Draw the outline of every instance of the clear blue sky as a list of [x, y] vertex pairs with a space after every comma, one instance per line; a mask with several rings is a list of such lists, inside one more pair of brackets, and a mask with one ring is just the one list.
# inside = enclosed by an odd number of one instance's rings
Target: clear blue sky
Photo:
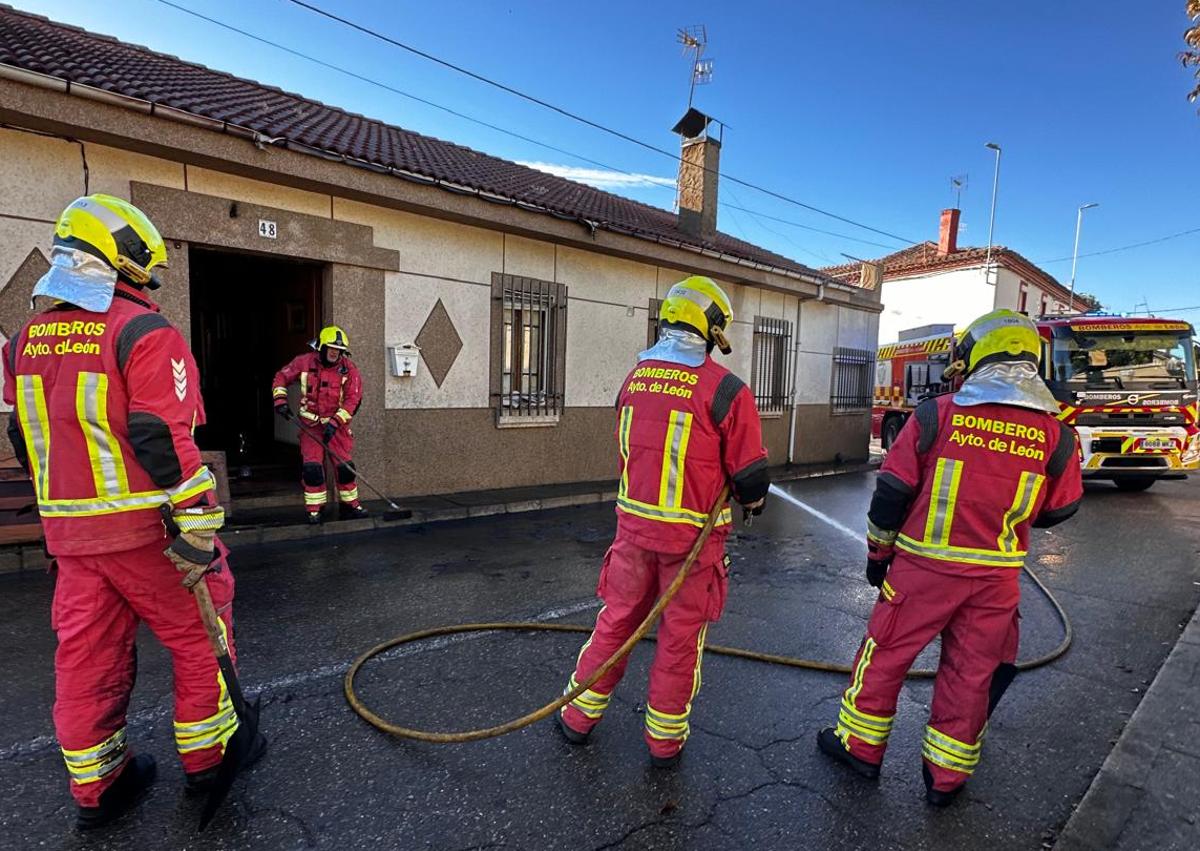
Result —
[[[972, 3], [956, 0], [693, 3], [612, 0], [606, 3], [312, 0], [317, 4], [468, 68], [672, 151], [678, 146], [669, 130], [686, 106], [688, 65], [673, 37], [678, 26], [705, 23], [716, 79], [697, 93], [697, 106], [727, 123], [721, 171], [909, 239], [936, 239], [938, 213], [952, 202], [950, 176], [968, 173], [960, 244], [986, 244], [993, 162], [986, 140], [1004, 146], [995, 237], [1068, 281], [1071, 254], [1077, 205], [1099, 201], [1085, 216], [1081, 254], [1157, 238], [1200, 226], [1200, 114], [1184, 99], [1191, 80], [1176, 58], [1187, 23], [1182, 0]], [[104, 4], [39, 0], [6, 0], [21, 7], [511, 159], [590, 169], [588, 163], [473, 124], [200, 21], [155, 0], [108, 0]], [[525, 135], [627, 171], [672, 181], [673, 161], [570, 121], [309, 13], [282, 0], [171, 0], [302, 52]], [[1200, 232], [1138, 249], [1080, 260], [1077, 285], [1119, 311], [1200, 306]], [[728, 232], [815, 266], [886, 253], [883, 249], [722, 208], [719, 225]], [[898, 247], [899, 243], [724, 182], [721, 200], [795, 222]], [[648, 203], [670, 208], [673, 191], [650, 183], [618, 189]], [[1200, 310], [1176, 314], [1200, 323]]]

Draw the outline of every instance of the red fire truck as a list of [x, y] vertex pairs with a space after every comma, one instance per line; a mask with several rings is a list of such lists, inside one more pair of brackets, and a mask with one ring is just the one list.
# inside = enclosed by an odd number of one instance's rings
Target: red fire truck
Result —
[[[1192, 326], [1188, 322], [1152, 317], [1127, 317], [1093, 313], [1035, 319], [1043, 340], [1043, 376], [1062, 408], [1060, 418], [1077, 429], [1080, 439], [1085, 478], [1111, 480], [1121, 490], [1144, 490], [1160, 479], [1185, 477], [1189, 471], [1200, 470], [1200, 410], [1197, 368], [1200, 352]], [[942, 372], [949, 365], [953, 326], [940, 324], [902, 333], [900, 340], [878, 349], [872, 422], [873, 432], [886, 448], [894, 440], [907, 417], [923, 398], [956, 390], [960, 380], [946, 380]]]

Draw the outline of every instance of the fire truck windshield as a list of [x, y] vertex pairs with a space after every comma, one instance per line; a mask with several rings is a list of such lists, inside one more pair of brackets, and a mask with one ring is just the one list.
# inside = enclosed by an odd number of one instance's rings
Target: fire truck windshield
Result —
[[1189, 335], [1176, 332], [1138, 332], [1090, 333], [1084, 330], [1073, 330], [1068, 335], [1055, 338], [1052, 343], [1050, 384], [1072, 390], [1106, 389], [1129, 390], [1155, 390], [1184, 389], [1195, 387], [1197, 374], [1193, 343]]

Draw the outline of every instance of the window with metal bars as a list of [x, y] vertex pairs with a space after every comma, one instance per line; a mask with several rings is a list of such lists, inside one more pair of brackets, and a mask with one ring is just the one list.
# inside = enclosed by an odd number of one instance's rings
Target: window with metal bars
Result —
[[787, 320], [765, 317], [755, 317], [753, 342], [752, 385], [759, 413], [781, 413], [787, 409], [791, 390], [791, 353], [792, 323]]
[[874, 372], [874, 352], [870, 350], [841, 347], [835, 347], [833, 357], [831, 401], [833, 413], [857, 413], [870, 410], [872, 402], [872, 380]]
[[491, 397], [500, 417], [555, 416], [563, 410], [565, 371], [567, 288], [560, 283], [494, 273], [492, 277], [492, 348]]
[[661, 308], [662, 300], [657, 298], [650, 298], [648, 305], [647, 344], [647, 349], [657, 343], [659, 335], [659, 315]]

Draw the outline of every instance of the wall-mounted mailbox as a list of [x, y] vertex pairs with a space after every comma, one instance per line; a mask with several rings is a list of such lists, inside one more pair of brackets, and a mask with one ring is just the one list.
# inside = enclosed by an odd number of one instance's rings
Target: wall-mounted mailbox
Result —
[[420, 348], [413, 344], [400, 344], [388, 347], [391, 374], [395, 377], [411, 377], [416, 376], [420, 359]]

